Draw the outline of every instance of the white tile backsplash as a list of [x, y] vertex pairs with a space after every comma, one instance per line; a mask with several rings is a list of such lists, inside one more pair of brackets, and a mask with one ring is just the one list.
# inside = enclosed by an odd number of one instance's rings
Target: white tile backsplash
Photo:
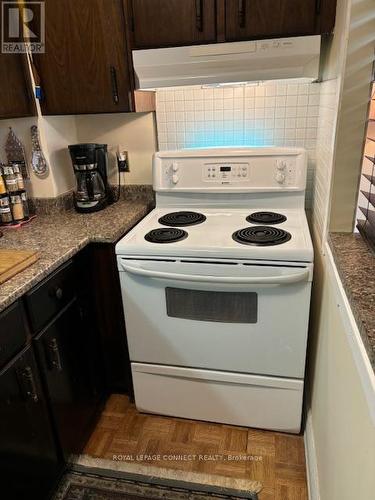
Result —
[[311, 128], [306, 128], [310, 135], [315, 134], [313, 140], [316, 144], [316, 160], [312, 180], [312, 220], [315, 234], [323, 242], [327, 228], [327, 224], [329, 212], [329, 206], [330, 188], [333, 166], [338, 103], [338, 79], [325, 81], [320, 84], [319, 106], [312, 106], [318, 109], [318, 115], [315, 117], [308, 116], [307, 121], [307, 127], [311, 126]]
[[315, 165], [315, 156], [319, 112], [320, 84], [267, 82], [254, 85], [232, 87], [204, 88], [183, 87], [176, 89], [161, 90], [156, 92], [156, 112], [159, 150], [168, 150], [201, 147], [240, 146], [260, 146], [269, 145], [306, 147], [309, 155], [309, 182], [307, 198], [310, 204]]

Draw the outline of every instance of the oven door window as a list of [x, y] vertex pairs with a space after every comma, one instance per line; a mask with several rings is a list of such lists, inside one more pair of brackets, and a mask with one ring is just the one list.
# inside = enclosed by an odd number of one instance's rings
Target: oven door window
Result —
[[258, 300], [257, 293], [253, 292], [235, 292], [207, 291], [173, 288], [168, 286], [165, 290], [166, 298], [167, 316], [172, 317], [200, 321], [206, 321], [228, 323], [257, 323], [258, 309]]

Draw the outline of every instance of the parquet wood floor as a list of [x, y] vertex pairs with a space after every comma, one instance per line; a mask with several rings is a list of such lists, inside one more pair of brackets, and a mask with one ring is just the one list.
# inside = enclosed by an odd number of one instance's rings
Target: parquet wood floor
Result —
[[[255, 429], [151, 415], [140, 414], [126, 396], [113, 394], [109, 399], [95, 430], [86, 446], [85, 453], [91, 456], [113, 460], [113, 455], [122, 455], [124, 459], [130, 461], [135, 458], [140, 463], [178, 470], [216, 474], [241, 479], [250, 479], [259, 481], [264, 485], [258, 500], [307, 500], [306, 472], [303, 437]], [[220, 455], [217, 460], [192, 459], [188, 460], [166, 460], [164, 455], [211, 455]], [[246, 460], [228, 461], [228, 455], [254, 457]], [[162, 455], [159, 460], [149, 461], [149, 455]], [[142, 459], [141, 455], [148, 455]]]

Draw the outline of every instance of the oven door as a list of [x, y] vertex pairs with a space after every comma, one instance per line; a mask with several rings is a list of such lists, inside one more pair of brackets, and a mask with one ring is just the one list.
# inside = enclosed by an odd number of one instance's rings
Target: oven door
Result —
[[303, 378], [305, 361], [311, 285], [312, 264], [260, 264], [249, 262], [175, 260], [135, 259], [119, 257], [120, 276], [130, 357], [131, 361], [186, 367], [202, 368], [299, 378]]

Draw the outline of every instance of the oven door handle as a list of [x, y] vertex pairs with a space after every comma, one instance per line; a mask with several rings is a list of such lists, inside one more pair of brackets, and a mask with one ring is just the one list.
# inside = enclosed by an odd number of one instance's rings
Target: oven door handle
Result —
[[121, 265], [126, 272], [133, 274], [152, 278], [184, 281], [210, 283], [248, 284], [268, 284], [272, 285], [277, 284], [286, 284], [307, 281], [310, 273], [309, 268], [305, 268], [300, 272], [292, 274], [281, 275], [262, 277], [238, 277], [194, 275], [176, 273], [162, 272], [145, 269], [129, 265], [122, 262]]

